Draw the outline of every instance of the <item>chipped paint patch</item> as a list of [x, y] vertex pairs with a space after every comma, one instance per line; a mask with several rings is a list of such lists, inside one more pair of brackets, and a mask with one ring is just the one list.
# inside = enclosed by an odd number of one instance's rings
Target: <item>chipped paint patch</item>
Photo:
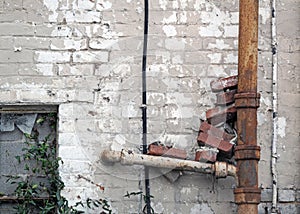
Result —
[[199, 10], [205, 7], [205, 0], [196, 0], [195, 5], [194, 3], [194, 8], [195, 10]]
[[286, 135], [286, 127], [287, 123], [286, 122], [286, 118], [282, 117], [278, 117], [278, 135], [282, 138], [284, 138]]
[[37, 72], [42, 74], [44, 76], [51, 76], [55, 75], [55, 72], [52, 70], [54, 70], [53, 68], [53, 64], [37, 64], [36, 66], [36, 70]]
[[43, 1], [45, 6], [51, 11], [55, 11], [58, 7], [59, 3], [59, 1], [55, 0], [45, 0]]
[[227, 63], [233, 63], [237, 64], [238, 60], [238, 55], [232, 53], [228, 54], [224, 59], [224, 62]]
[[165, 24], [176, 23], [177, 21], [177, 19], [176, 12], [174, 11], [171, 16], [170, 16], [167, 18], [163, 18], [163, 19], [162, 23]]
[[159, 0], [159, 4], [161, 9], [166, 10], [166, 5], [167, 7], [168, 1], [166, 0]]
[[266, 24], [268, 19], [270, 19], [270, 8], [266, 7], [268, 8], [259, 8], [259, 14], [261, 19], [261, 23], [264, 24]]
[[[97, 9], [102, 10], [107, 10], [112, 8], [112, 3], [108, 1], [100, 0], [97, 4], [97, 6], [96, 4]], [[127, 3], [131, 3], [129, 2], [127, 1]]]
[[191, 208], [190, 213], [191, 214], [198, 214], [202, 213], [209, 214], [214, 214], [214, 212], [211, 208], [207, 203], [203, 203], [199, 204], [193, 205], [195, 206]]
[[187, 7], [187, 0], [180, 0], [181, 8], [184, 9]]
[[257, 118], [258, 126], [260, 126], [264, 124], [266, 121], [267, 123], [267, 120], [266, 115], [262, 112], [258, 112], [257, 114]]
[[166, 36], [168, 37], [172, 37], [177, 35], [177, 32], [175, 26], [168, 25], [164, 25], [166, 26], [163, 26], [163, 30]]
[[210, 63], [220, 63], [221, 61], [222, 54], [220, 53], [214, 53], [206, 55], [208, 56], [209, 59], [210, 57]]
[[191, 188], [183, 187], [180, 192], [183, 194], [190, 194], [191, 192]]
[[225, 49], [229, 49], [231, 47], [227, 44], [225, 44], [224, 40], [220, 39], [216, 39], [216, 43], [209, 43], [208, 45], [208, 49], [215, 49], [213, 48], [221, 50]]
[[266, 98], [262, 96], [261, 95], [260, 102], [265, 105], [266, 105], [268, 109], [271, 109], [272, 108], [272, 104], [270, 99], [267, 97]]

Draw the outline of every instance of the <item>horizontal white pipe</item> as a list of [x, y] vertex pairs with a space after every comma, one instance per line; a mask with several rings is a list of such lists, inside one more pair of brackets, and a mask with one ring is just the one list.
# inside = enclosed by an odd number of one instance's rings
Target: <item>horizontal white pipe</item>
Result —
[[142, 154], [137, 154], [129, 150], [116, 151], [104, 150], [101, 155], [101, 160], [105, 162], [112, 163], [119, 162], [125, 165], [141, 165], [160, 168], [165, 168], [177, 170], [190, 171], [202, 173], [207, 174], [214, 174], [218, 178], [223, 178], [227, 176], [231, 176], [236, 177], [236, 167], [225, 162], [217, 162], [213, 164], [205, 163], [197, 162], [199, 161], [184, 160], [172, 158], [159, 156], [146, 155]]

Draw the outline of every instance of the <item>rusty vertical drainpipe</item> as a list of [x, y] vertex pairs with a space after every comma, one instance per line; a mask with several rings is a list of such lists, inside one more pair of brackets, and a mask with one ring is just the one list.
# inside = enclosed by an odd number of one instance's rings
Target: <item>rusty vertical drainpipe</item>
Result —
[[235, 151], [235, 158], [237, 162], [238, 187], [234, 190], [235, 198], [235, 202], [238, 206], [238, 214], [243, 214], [247, 213], [256, 214], [258, 213], [258, 205], [260, 202], [261, 192], [258, 186], [258, 162], [260, 158], [260, 148], [257, 144], [257, 109], [259, 105], [259, 95], [257, 92], [257, 73], [258, 39], [258, 0], [239, 0], [239, 31], [238, 64], [238, 92], [235, 97], [235, 103], [237, 110], [237, 124], [238, 142]]

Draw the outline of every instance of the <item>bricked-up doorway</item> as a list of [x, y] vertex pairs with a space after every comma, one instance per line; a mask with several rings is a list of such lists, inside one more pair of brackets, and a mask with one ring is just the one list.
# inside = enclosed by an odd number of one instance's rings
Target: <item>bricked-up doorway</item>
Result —
[[[49, 178], [42, 172], [37, 169], [33, 173], [33, 169], [37, 167], [35, 160], [24, 160], [25, 149], [29, 146], [24, 142], [41, 142], [47, 140], [52, 147], [55, 149], [55, 153], [49, 153], [56, 158], [56, 130], [57, 106], [2, 106], [0, 109], [0, 213], [2, 214], [17, 213], [16, 207], [22, 201], [16, 192], [16, 188], [20, 185], [20, 182], [27, 182], [28, 180], [37, 185], [37, 191], [34, 195], [37, 205], [43, 203], [44, 199], [49, 197], [49, 192], [41, 190], [43, 185], [49, 187]], [[31, 213], [37, 212], [35, 208], [33, 208]]]

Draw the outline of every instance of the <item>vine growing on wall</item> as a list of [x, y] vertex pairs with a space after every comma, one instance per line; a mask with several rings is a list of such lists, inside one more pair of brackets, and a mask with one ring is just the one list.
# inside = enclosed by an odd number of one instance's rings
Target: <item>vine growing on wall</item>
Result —
[[112, 211], [108, 201], [103, 199], [95, 200], [88, 198], [85, 202], [81, 201], [77, 202], [74, 206], [70, 206], [66, 198], [61, 195], [61, 192], [65, 186], [58, 172], [59, 165], [63, 163], [60, 157], [57, 157], [57, 146], [55, 132], [56, 134], [56, 122], [57, 120], [55, 112], [48, 114], [39, 116], [36, 121], [36, 126], [43, 125], [46, 121], [51, 129], [50, 133], [42, 140], [39, 140], [39, 132], [34, 128], [31, 134], [25, 134], [26, 140], [24, 143], [23, 154], [15, 156], [19, 164], [24, 164], [24, 169], [26, 172], [26, 176], [12, 176], [6, 181], [17, 186], [14, 192], [17, 199], [17, 203], [15, 207], [17, 213], [22, 214], [38, 213], [43, 214], [49, 213], [74, 214], [85, 213], [77, 208], [87, 206], [88, 209], [94, 209], [99, 207], [103, 210], [100, 214], [112, 213]]

